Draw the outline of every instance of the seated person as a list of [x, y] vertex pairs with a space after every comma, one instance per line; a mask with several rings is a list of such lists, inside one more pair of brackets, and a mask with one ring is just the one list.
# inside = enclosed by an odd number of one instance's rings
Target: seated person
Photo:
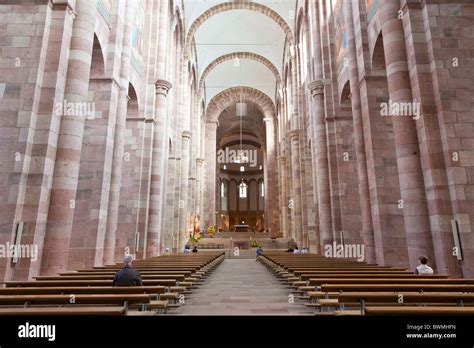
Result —
[[420, 265], [416, 267], [415, 272], [415, 274], [432, 274], [434, 273], [433, 269], [429, 266], [427, 265], [428, 259], [428, 257], [424, 256], [420, 256], [419, 260], [420, 264]]
[[189, 245], [185, 245], [184, 252], [184, 254], [188, 254], [190, 251], [190, 246]]
[[140, 273], [132, 269], [132, 263], [133, 257], [129, 254], [127, 254], [124, 259], [124, 267], [116, 273], [115, 277], [113, 281], [113, 286], [143, 286], [143, 282]]
[[261, 246], [258, 246], [257, 250], [256, 248], [256, 257], [258, 260], [259, 255], [260, 257], [263, 252], [263, 250]]
[[299, 246], [295, 246], [295, 248], [293, 252], [293, 254], [299, 254], [300, 252], [299, 248], [297, 247]]
[[301, 254], [305, 254], [309, 253], [308, 248], [304, 248], [301, 250]]
[[197, 253], [198, 251], [197, 246], [194, 246], [192, 250], [193, 253]]

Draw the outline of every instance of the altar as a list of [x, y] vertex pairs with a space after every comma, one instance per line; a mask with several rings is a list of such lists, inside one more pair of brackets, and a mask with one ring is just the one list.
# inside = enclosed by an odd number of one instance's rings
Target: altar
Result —
[[237, 232], [249, 232], [249, 225], [234, 225], [234, 231]]

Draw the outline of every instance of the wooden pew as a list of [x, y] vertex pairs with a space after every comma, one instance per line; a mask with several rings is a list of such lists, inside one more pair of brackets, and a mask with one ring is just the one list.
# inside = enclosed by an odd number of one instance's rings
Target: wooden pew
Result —
[[[108, 280], [112, 281], [114, 279], [114, 275], [87, 275], [71, 276], [41, 276], [35, 277], [35, 280], [40, 281], [63, 280]], [[144, 274], [146, 275], [141, 275], [142, 280], [146, 280], [173, 279], [182, 282], [187, 278], [183, 275], [176, 274], [160, 275], [148, 275]]]
[[[38, 276], [35, 281], [13, 281], [4, 283], [5, 287], [0, 289], [0, 307], [6, 315], [14, 315], [19, 310], [36, 315], [47, 315], [51, 313], [62, 315], [84, 315], [98, 313], [108, 313], [108, 315], [131, 314], [130, 308], [153, 309], [166, 309], [168, 304], [167, 299], [177, 298], [178, 293], [165, 291], [182, 292], [205, 276], [222, 262], [225, 254], [221, 252], [213, 255], [206, 254], [198, 257], [177, 257], [173, 258], [161, 257], [134, 262], [133, 269], [140, 271], [145, 286], [133, 287], [112, 287], [111, 284], [116, 272], [122, 268], [121, 264], [106, 266], [96, 269], [82, 270], [78, 272], [66, 272], [57, 276]], [[124, 310], [118, 311], [116, 304], [125, 305]], [[25, 309], [17, 306], [26, 304], [33, 307]], [[146, 310], [142, 312], [135, 311], [136, 314], [154, 313]], [[72, 296], [74, 294], [74, 303], [70, 303]], [[56, 304], [58, 307], [50, 307]]]
[[448, 275], [421, 275], [408, 273], [404, 274], [382, 273], [364, 274], [354, 273], [304, 273], [300, 275], [300, 280], [306, 280], [322, 278], [365, 278], [369, 277], [373, 279], [384, 278], [401, 278], [408, 279], [419, 278], [421, 277], [425, 279], [448, 279]]
[[125, 307], [112, 306], [104, 307], [97, 306], [95, 307], [81, 307], [41, 307], [17, 308], [13, 307], [9, 308], [0, 308], [0, 316], [91, 316], [95, 315], [106, 316], [118, 316], [125, 315]]
[[89, 304], [119, 304], [123, 305], [125, 301], [129, 304], [146, 304], [150, 302], [150, 295], [146, 294], [74, 294], [74, 298], [69, 295], [44, 295], [37, 294], [33, 295], [0, 295], [0, 306], [11, 305], [45, 305], [45, 304], [49, 305], [53, 304], [62, 305]]
[[316, 296], [317, 300], [317, 306], [323, 309], [338, 308], [344, 310], [348, 307], [359, 307], [361, 315], [364, 315], [366, 306], [408, 306], [416, 304], [420, 305], [439, 306], [455, 306], [474, 305], [474, 294], [457, 292], [449, 293], [427, 293], [405, 292], [401, 293], [385, 292], [353, 292], [349, 293], [330, 293], [334, 296], [323, 298]]
[[411, 315], [421, 316], [432, 315], [451, 315], [455, 316], [468, 315], [474, 315], [474, 307], [462, 307], [422, 306], [378, 306], [374, 307], [365, 307], [365, 314], [368, 316], [386, 316], [390, 315], [394, 316]]
[[403, 284], [416, 284], [423, 285], [430, 284], [434, 285], [449, 284], [474, 284], [474, 279], [434, 279], [419, 277], [415, 278], [359, 278], [361, 279], [353, 278], [311, 278], [309, 281], [309, 285], [316, 286], [320, 286], [324, 284], [343, 284], [341, 285], [350, 284], [360, 285], [371, 284], [394, 284], [398, 285]]
[[123, 287], [103, 286], [99, 287], [95, 286], [85, 286], [81, 287], [14, 287], [0, 288], [0, 296], [9, 295], [16, 295], [14, 294], [23, 295], [48, 294], [123, 294], [144, 294], [155, 295], [157, 300], [159, 300], [161, 295], [166, 292], [166, 288], [163, 286]]
[[[382, 267], [376, 265], [356, 262], [352, 260], [345, 260], [325, 259], [320, 256], [312, 256], [297, 254], [282, 255], [277, 252], [270, 252], [263, 255], [259, 260], [279, 278], [297, 288], [299, 292], [308, 294], [299, 298], [312, 300], [305, 305], [321, 309], [341, 308], [343, 309], [321, 314], [340, 315], [359, 315], [364, 312], [365, 308], [372, 308], [371, 315], [384, 315], [382, 313], [404, 314], [411, 311], [418, 313], [443, 313], [454, 314], [459, 312], [470, 313], [474, 305], [474, 279], [456, 279], [450, 278], [446, 275], [417, 275], [410, 271], [402, 268]], [[398, 303], [400, 295], [404, 296], [403, 303]], [[354, 307], [360, 310], [345, 310]], [[423, 305], [423, 307], [413, 306], [414, 304]], [[321, 291], [313, 291], [320, 287]], [[468, 307], [456, 307], [456, 305], [466, 306]], [[469, 308], [459, 310], [458, 308]]]
[[[88, 286], [106, 286], [111, 285], [111, 280], [48, 280], [44, 281], [11, 281], [5, 283], [6, 287], [44, 287], [42, 286], [54, 287], [58, 286], [65, 287]], [[177, 285], [176, 280], [172, 279], [161, 279], [157, 280], [144, 280], [143, 283], [146, 286], [152, 286], [161, 285], [170, 287]]]
[[474, 292], [474, 284], [328, 284], [326, 285], [321, 285], [321, 291], [326, 292], [385, 292], [383, 291], [401, 292], [405, 291], [412, 292]]

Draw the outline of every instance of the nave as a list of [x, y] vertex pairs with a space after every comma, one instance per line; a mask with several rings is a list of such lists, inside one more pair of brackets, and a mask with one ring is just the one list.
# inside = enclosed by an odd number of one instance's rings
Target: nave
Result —
[[[0, 283], [0, 316], [42, 315], [138, 317], [171, 318], [204, 315], [273, 315], [314, 317], [391, 315], [472, 314], [474, 263], [474, 1], [465, 0], [0, 0]], [[123, 286], [113, 286], [118, 273], [135, 277]]]
[[312, 254], [294, 254], [283, 251], [268, 251], [255, 258], [228, 258], [221, 252], [168, 256], [136, 261], [134, 268], [142, 274], [143, 286], [111, 287], [114, 275], [122, 265], [112, 265], [74, 272], [63, 273], [57, 276], [41, 276], [32, 281], [13, 281], [5, 283], [5, 288], [0, 288], [0, 315], [7, 316], [34, 315], [90, 316], [94, 315], [125, 316], [184, 315], [306, 315], [327, 316], [420, 315], [474, 315], [474, 279], [454, 278], [441, 274], [432, 275], [416, 274], [406, 269], [360, 262], [350, 259], [327, 258]]
[[206, 282], [192, 293], [186, 301], [186, 305], [169, 312], [173, 314], [188, 315], [232, 315], [311, 315], [314, 311], [299, 305], [295, 305], [290, 296], [288, 287], [271, 274], [260, 262], [256, 262], [254, 258], [250, 259], [237, 259], [227, 258], [209, 277]]

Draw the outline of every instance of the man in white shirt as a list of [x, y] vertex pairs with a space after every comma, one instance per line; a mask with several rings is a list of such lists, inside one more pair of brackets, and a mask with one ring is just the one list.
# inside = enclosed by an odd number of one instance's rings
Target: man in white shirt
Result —
[[428, 259], [426, 256], [420, 256], [419, 261], [420, 261], [420, 265], [416, 267], [415, 273], [418, 274], [432, 274], [434, 273], [433, 269], [429, 266], [427, 265]]

